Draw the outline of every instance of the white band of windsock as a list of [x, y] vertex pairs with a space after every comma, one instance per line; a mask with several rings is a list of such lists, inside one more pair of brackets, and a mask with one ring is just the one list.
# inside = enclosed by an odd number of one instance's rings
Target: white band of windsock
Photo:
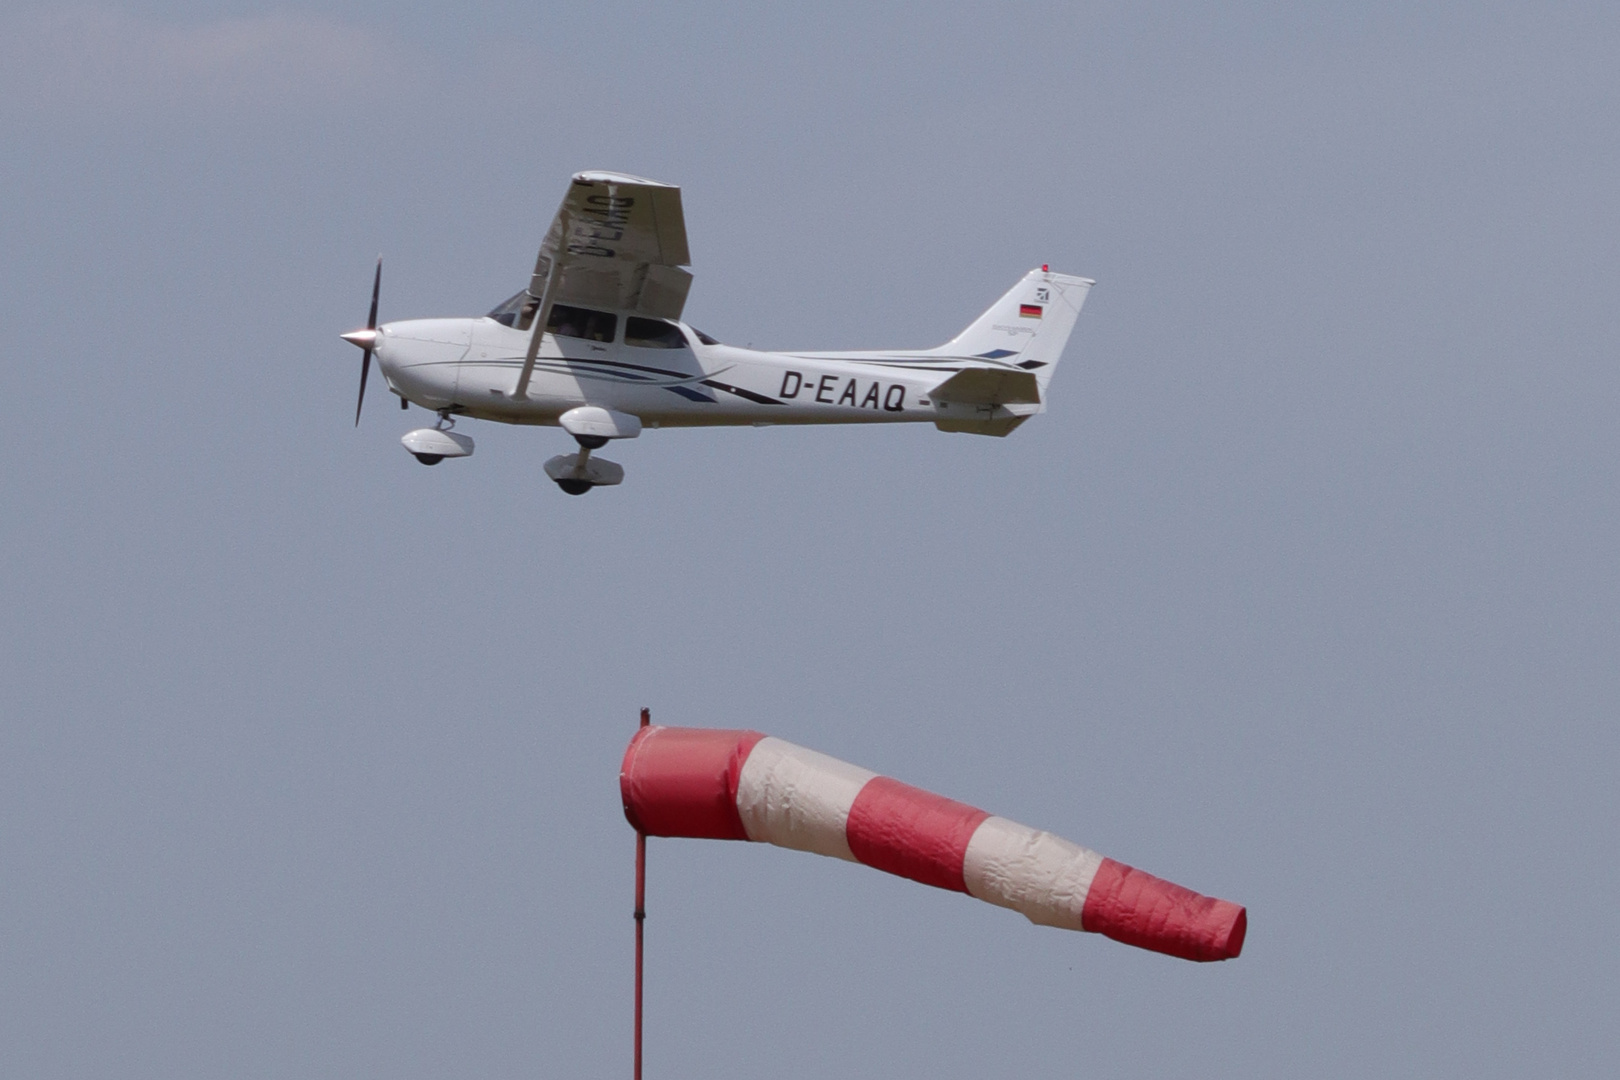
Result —
[[619, 779], [626, 815], [636, 829], [652, 836], [750, 840], [842, 858], [1019, 911], [1037, 924], [1098, 933], [1131, 945], [1201, 962], [1239, 956], [1246, 932], [1246, 909], [1227, 901], [1207, 897], [1099, 855], [1063, 839], [757, 732], [649, 726], [639, 730], [627, 749]]

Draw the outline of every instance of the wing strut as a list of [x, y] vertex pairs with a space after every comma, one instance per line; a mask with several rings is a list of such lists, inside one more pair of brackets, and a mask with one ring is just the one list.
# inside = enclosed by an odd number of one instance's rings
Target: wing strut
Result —
[[530, 341], [526, 350], [524, 362], [516, 388], [511, 396], [516, 399], [525, 399], [538, 353], [553, 304], [559, 260], [552, 257], [547, 274]]

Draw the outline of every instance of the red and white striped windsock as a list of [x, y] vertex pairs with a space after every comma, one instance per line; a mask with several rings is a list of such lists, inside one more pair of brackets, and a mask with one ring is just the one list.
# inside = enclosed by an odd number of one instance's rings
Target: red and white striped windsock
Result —
[[753, 840], [855, 861], [930, 885], [958, 891], [1021, 912], [1034, 923], [1099, 933], [1124, 943], [1191, 960], [1225, 960], [1240, 954], [1246, 931], [1246, 909], [1227, 901], [1206, 897], [1090, 851], [1068, 841], [757, 732], [651, 726], [640, 729], [628, 747], [619, 778], [626, 815], [633, 827], [652, 836]]

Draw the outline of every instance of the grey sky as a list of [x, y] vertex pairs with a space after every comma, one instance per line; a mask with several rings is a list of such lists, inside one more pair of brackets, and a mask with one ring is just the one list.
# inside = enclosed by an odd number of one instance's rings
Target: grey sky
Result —
[[[618, 809], [616, 764], [644, 703], [662, 723], [755, 727], [1067, 836], [1125, 862], [1250, 907], [1251, 933], [1239, 961], [1191, 966], [851, 866], [756, 845], [652, 842], [648, 1076], [1610, 1076], [1618, 1055], [1617, 592], [1618, 13], [1609, 5], [1057, 5], [753, 8], [172, 4], [15, 10], [0, 17], [0, 385], [10, 409], [0, 435], [0, 1074], [35, 1077], [620, 1076], [628, 1072], [631, 834]], [[423, 470], [396, 443], [412, 424], [377, 390], [358, 433], [350, 425], [359, 355], [334, 336], [363, 320], [372, 258], [385, 253], [382, 318], [480, 312], [520, 287], [571, 171], [617, 168], [683, 185], [696, 279], [686, 317], [727, 342], [824, 348], [938, 344], [1037, 263], [1098, 278], [1041, 416], [1004, 441], [908, 430], [654, 431], [621, 449], [625, 486], [568, 500], [539, 471], [566, 436], [473, 423], [477, 457]]]

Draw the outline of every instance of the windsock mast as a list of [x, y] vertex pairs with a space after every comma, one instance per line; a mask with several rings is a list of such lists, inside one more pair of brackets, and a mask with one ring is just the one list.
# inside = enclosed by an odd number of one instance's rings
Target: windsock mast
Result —
[[[633, 913], [635, 928], [633, 1071], [634, 1080], [642, 1080], [644, 937], [645, 906], [646, 834], [638, 828], [636, 835], [635, 902]], [[643, 707], [640, 711], [640, 729], [647, 730], [650, 724], [650, 708]]]

